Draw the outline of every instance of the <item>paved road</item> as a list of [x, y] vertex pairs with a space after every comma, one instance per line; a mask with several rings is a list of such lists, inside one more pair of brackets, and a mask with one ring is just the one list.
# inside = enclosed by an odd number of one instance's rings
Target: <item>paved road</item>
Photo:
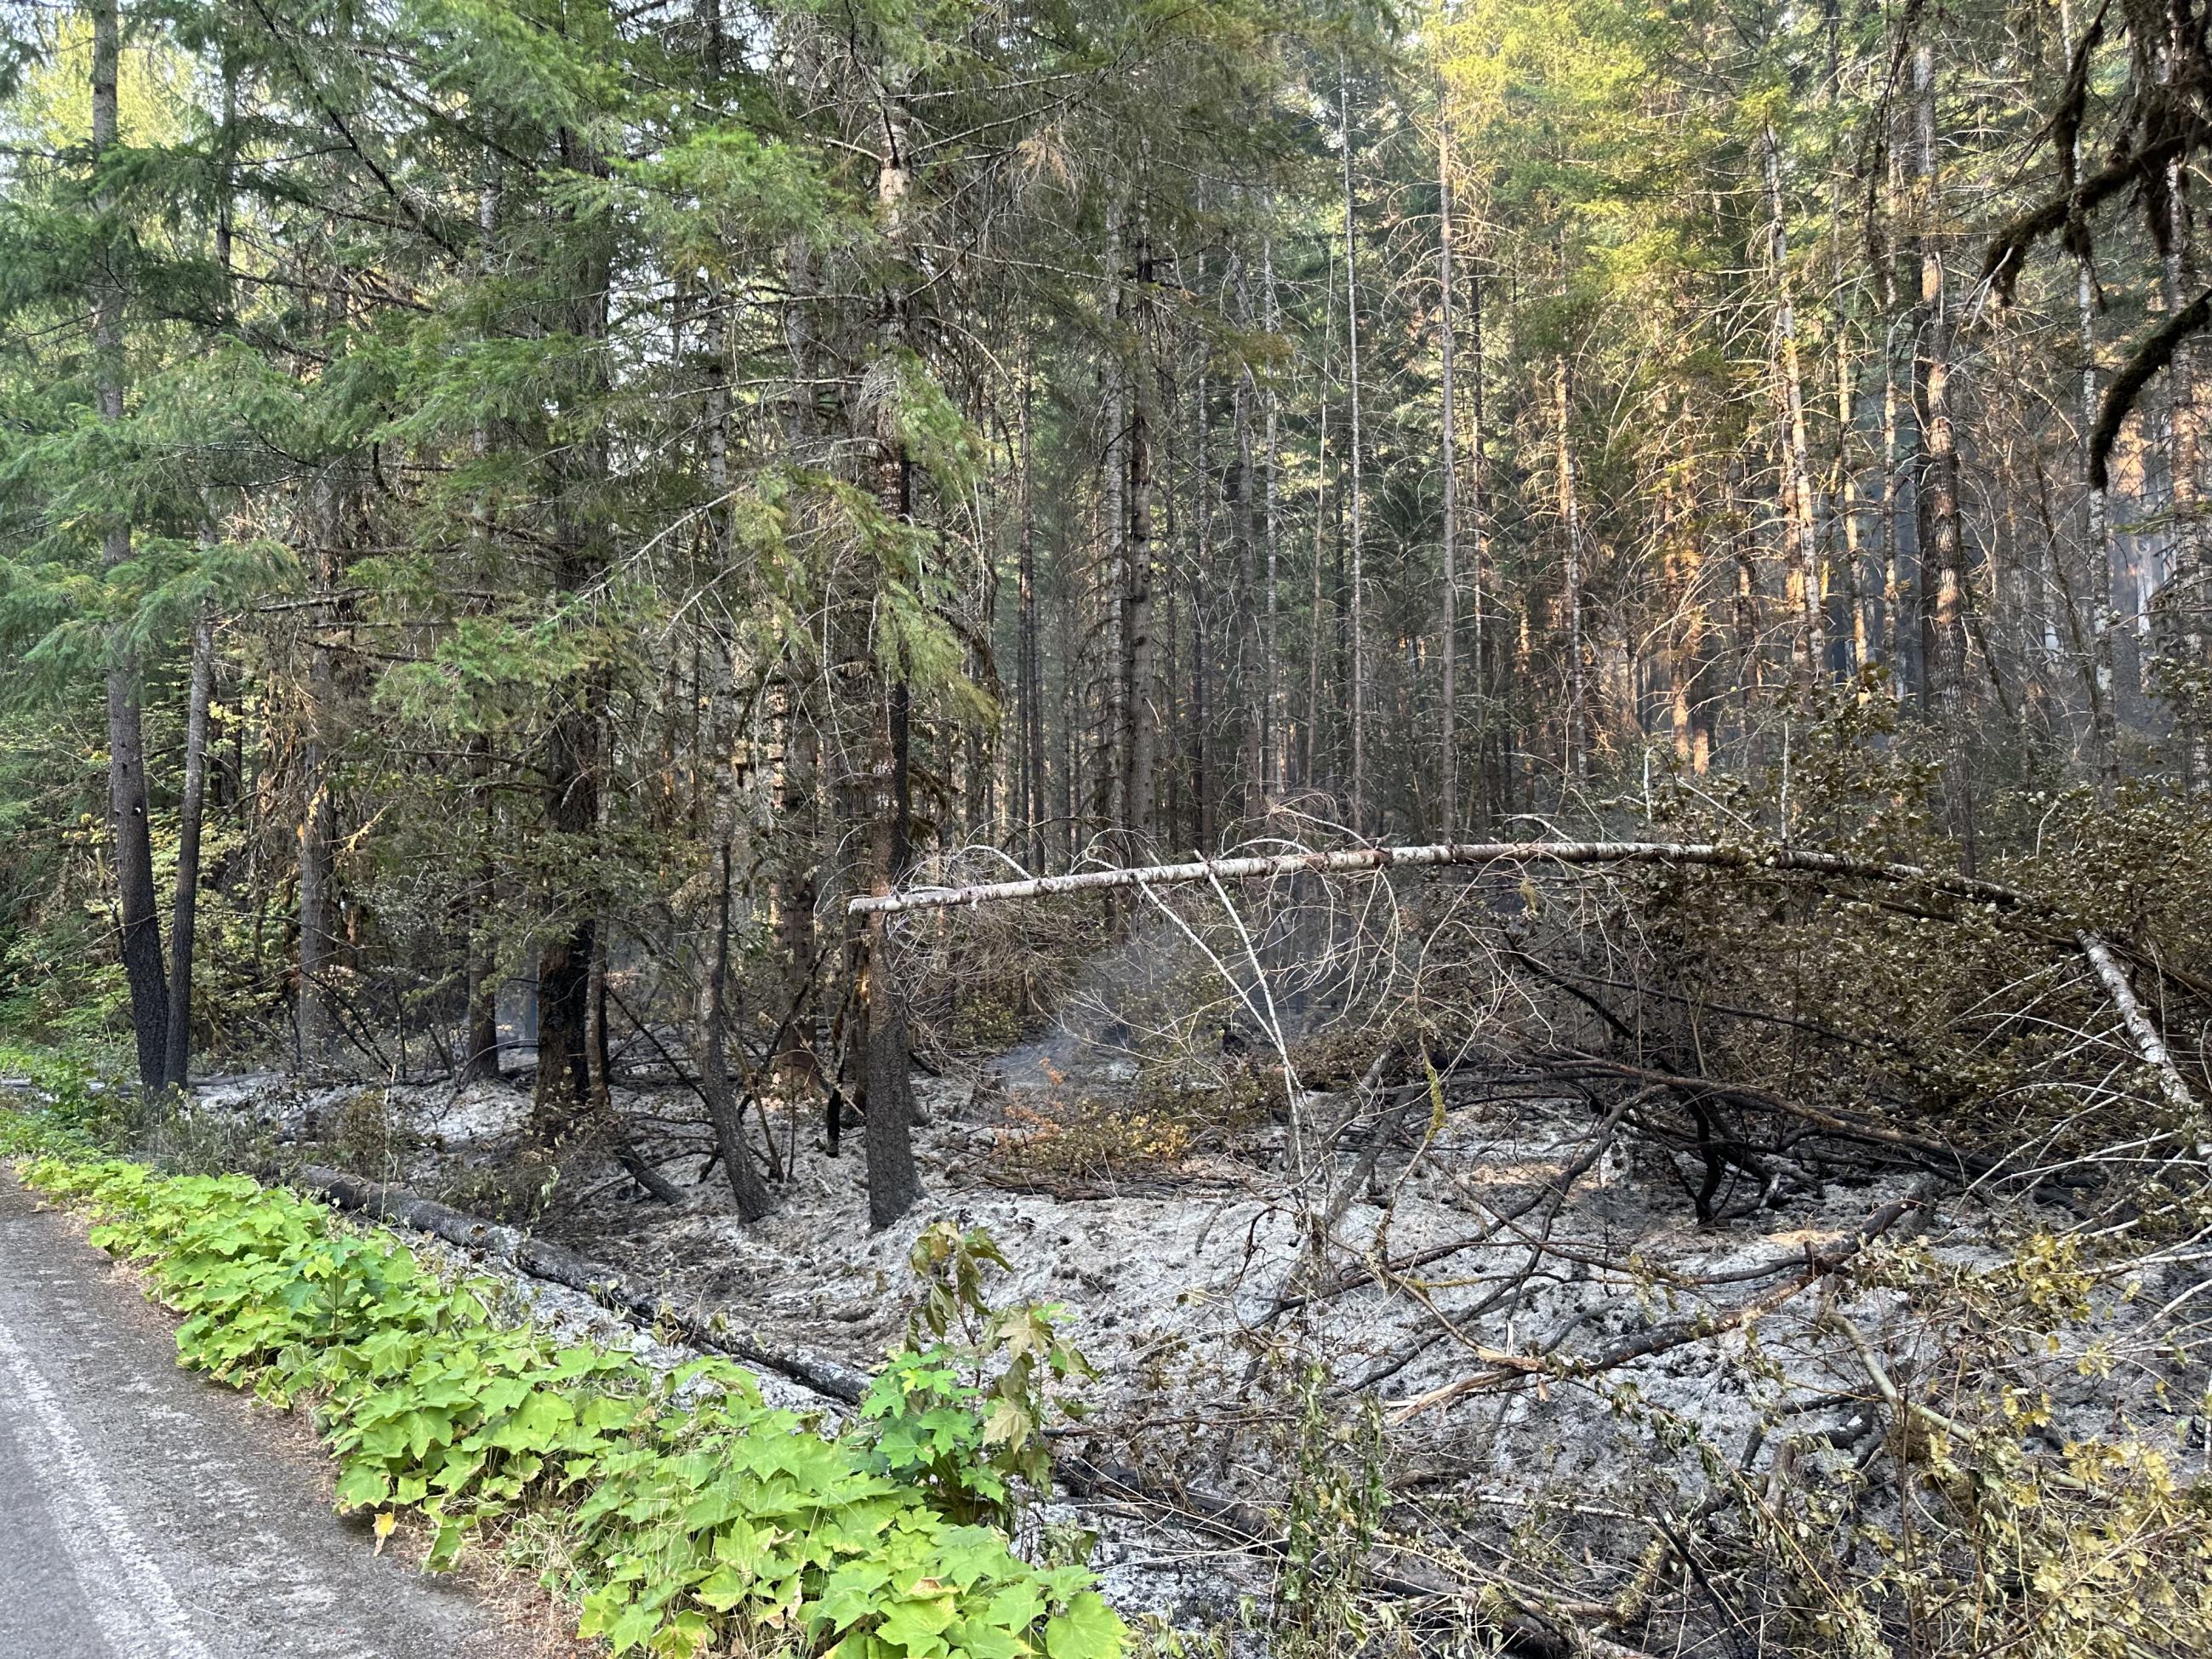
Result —
[[0, 1659], [450, 1659], [495, 1639], [489, 1618], [465, 1592], [371, 1552], [366, 1528], [333, 1516], [319, 1461], [295, 1424], [174, 1365], [173, 1326], [58, 1215], [40, 1212], [5, 1168], [0, 1168]]

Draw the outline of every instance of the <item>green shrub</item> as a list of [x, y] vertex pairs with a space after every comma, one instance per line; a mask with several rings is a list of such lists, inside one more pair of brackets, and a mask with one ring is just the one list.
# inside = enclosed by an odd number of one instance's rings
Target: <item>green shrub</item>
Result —
[[[164, 1176], [135, 1163], [46, 1155], [27, 1166], [33, 1186], [91, 1214], [94, 1243], [145, 1268], [155, 1296], [186, 1316], [177, 1334], [180, 1362], [280, 1404], [307, 1401], [337, 1461], [340, 1507], [373, 1511], [380, 1537], [407, 1511], [430, 1525], [429, 1567], [451, 1565], [468, 1537], [532, 1515], [550, 1518], [567, 1534], [556, 1586], [581, 1601], [580, 1635], [662, 1656], [775, 1651], [861, 1659], [1116, 1659], [1126, 1632], [1081, 1567], [1037, 1568], [1014, 1555], [1003, 1532], [951, 1513], [884, 1454], [879, 1418], [833, 1439], [793, 1413], [767, 1407], [749, 1373], [716, 1359], [658, 1376], [627, 1353], [556, 1343], [544, 1331], [498, 1321], [489, 1281], [444, 1282], [387, 1233], [342, 1226], [323, 1206], [238, 1176]], [[54, 1140], [46, 1124], [27, 1132], [19, 1116], [15, 1139]], [[987, 1422], [964, 1443], [971, 1451], [995, 1443]]]

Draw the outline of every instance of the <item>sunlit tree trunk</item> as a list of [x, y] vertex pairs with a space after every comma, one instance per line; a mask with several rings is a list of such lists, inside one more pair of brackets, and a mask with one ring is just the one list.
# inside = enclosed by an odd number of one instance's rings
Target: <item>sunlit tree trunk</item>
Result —
[[1459, 507], [1455, 370], [1455, 285], [1451, 174], [1451, 131], [1445, 92], [1440, 89], [1437, 136], [1439, 314], [1440, 473], [1442, 500], [1441, 550], [1442, 574], [1440, 649], [1442, 678], [1440, 837], [1449, 842], [1456, 835], [1461, 821], [1457, 724], [1458, 600], [1457, 535]]
[[1589, 775], [1589, 721], [1587, 675], [1584, 659], [1584, 618], [1583, 529], [1570, 429], [1571, 386], [1568, 361], [1563, 352], [1554, 359], [1555, 482], [1562, 542], [1563, 579], [1562, 617], [1565, 630], [1566, 717], [1565, 726], [1565, 772], [1572, 778], [1582, 780]]
[[[2212, 564], [2205, 546], [2212, 533], [2203, 496], [2203, 428], [2198, 340], [2183, 339], [2166, 368], [2169, 497], [2173, 550], [2166, 594], [2182, 683], [2174, 704], [2182, 749], [2185, 786], [2193, 795], [2212, 792], [2212, 727], [2192, 681], [2206, 671], [2205, 580]], [[2190, 304], [2197, 276], [2190, 198], [2191, 168], [2186, 154], [2176, 153], [2165, 168], [2166, 227], [2160, 251], [2161, 297], [2169, 318]], [[2169, 38], [2161, 44], [2158, 69], [2161, 84], [2172, 85], [2177, 63], [2189, 55], [2179, 31], [2203, 26], [2184, 8], [2166, 9]]]
[[1342, 155], [1347, 361], [1349, 490], [1349, 591], [1351, 758], [1349, 820], [1355, 831], [1365, 832], [1367, 799], [1365, 605], [1359, 319], [1357, 248], [1358, 226], [1352, 161], [1352, 147], [1348, 117], [1348, 80], [1340, 63], [1340, 131]]
[[1923, 37], [1914, 46], [1915, 178], [1919, 222], [1920, 307], [1915, 365], [1915, 405], [1922, 446], [1918, 501], [1923, 586], [1929, 591], [1923, 605], [1928, 697], [1941, 718], [1956, 726], [1965, 668], [1965, 572], [1956, 451], [1949, 384], [1952, 328], [1940, 222], [1942, 187], [1936, 113], [1937, 79], [1933, 42]]
[[1803, 388], [1788, 242], [1778, 140], [1771, 125], [1762, 130], [1763, 168], [1769, 216], [1769, 252], [1776, 289], [1776, 334], [1782, 385], [1785, 457], [1786, 592], [1792, 621], [1793, 660], [1800, 684], [1810, 684], [1822, 677], [1824, 649], [1823, 600]]
[[[1265, 691], [1262, 716], [1263, 791], [1272, 800], [1285, 787], [1287, 714], [1279, 611], [1279, 479], [1280, 428], [1279, 396], [1272, 374], [1262, 392], [1265, 428], [1264, 453], [1264, 513], [1263, 651]], [[1263, 326], [1271, 340], [1280, 332], [1271, 241], [1263, 244]]]

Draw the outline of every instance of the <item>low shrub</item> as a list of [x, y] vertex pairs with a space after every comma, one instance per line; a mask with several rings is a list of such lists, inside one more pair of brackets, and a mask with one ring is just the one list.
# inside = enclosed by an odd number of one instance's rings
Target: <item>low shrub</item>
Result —
[[[450, 1566], [471, 1536], [507, 1529], [526, 1516], [550, 1519], [564, 1535], [554, 1586], [582, 1604], [580, 1635], [661, 1656], [783, 1652], [854, 1659], [1117, 1659], [1127, 1634], [1081, 1566], [1039, 1568], [1015, 1555], [1003, 1531], [946, 1513], [928, 1487], [896, 1478], [876, 1421], [826, 1438], [808, 1418], [765, 1406], [750, 1373], [717, 1359], [657, 1375], [628, 1353], [558, 1343], [540, 1329], [500, 1321], [490, 1281], [445, 1282], [388, 1233], [341, 1224], [323, 1205], [236, 1176], [166, 1176], [135, 1163], [46, 1152], [25, 1167], [33, 1186], [90, 1214], [93, 1243], [145, 1270], [152, 1295], [185, 1316], [177, 1335], [180, 1363], [283, 1405], [306, 1401], [337, 1462], [339, 1506], [373, 1513], [380, 1539], [409, 1511], [428, 1522], [428, 1567]], [[54, 1140], [16, 1115], [14, 1143]], [[981, 1453], [988, 1435], [951, 1438]]]

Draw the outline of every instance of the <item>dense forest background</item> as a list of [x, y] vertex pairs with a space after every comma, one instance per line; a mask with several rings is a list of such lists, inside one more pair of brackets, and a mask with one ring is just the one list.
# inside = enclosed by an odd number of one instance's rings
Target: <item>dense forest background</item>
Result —
[[[902, 1300], [910, 1249], [1029, 1378], [1038, 1314], [969, 1305], [986, 1279], [1066, 1318], [1101, 1410], [1054, 1422], [1060, 1490], [1121, 1528], [1113, 1594], [1158, 1656], [1411, 1652], [2193, 1656], [2212, 1641], [2212, 569], [2211, 56], [2204, 0], [1458, 0], [1391, 7], [1306, 0], [0, 0], [0, 1070], [157, 1163], [263, 1172], [471, 1243], [554, 1237], [572, 1285], [799, 1381], [860, 1375], [955, 1304]], [[1043, 1407], [969, 1425], [1043, 1492]]]
[[[47, 1036], [134, 1035], [143, 1081], [181, 1080], [195, 1052], [386, 1073], [497, 1066], [503, 1006], [529, 1001], [545, 1132], [590, 1104], [607, 1021], [673, 1023], [784, 1089], [864, 1104], [886, 1215], [903, 1206], [906, 1057], [924, 992], [890, 973], [885, 918], [847, 919], [844, 900], [917, 880], [1055, 872], [1231, 848], [1510, 838], [1698, 820], [1707, 839], [1823, 842], [1973, 872], [2039, 845], [2039, 825], [2208, 786], [2197, 162], [2212, 74], [2195, 9], [1838, 0], [1820, 8], [1479, 0], [1423, 12], [1231, 0], [1177, 5], [262, 3], [10, 5], [0, 246], [0, 626], [11, 656], [0, 774], [0, 1006], [11, 1030]], [[1029, 967], [971, 968], [933, 1040], [1006, 1039], [1045, 994]]]

